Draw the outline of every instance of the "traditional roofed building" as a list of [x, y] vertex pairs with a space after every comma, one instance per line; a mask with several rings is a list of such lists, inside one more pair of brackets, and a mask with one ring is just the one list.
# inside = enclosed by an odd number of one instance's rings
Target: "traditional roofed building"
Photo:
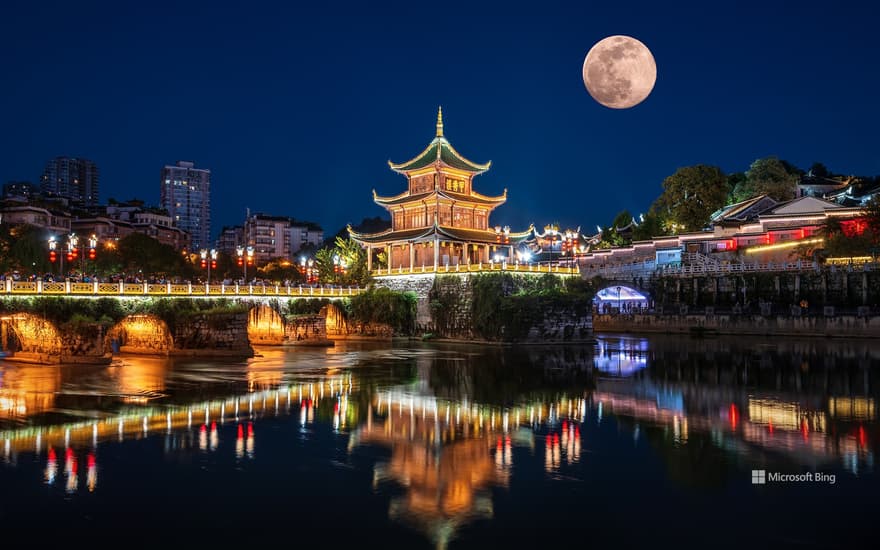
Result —
[[371, 234], [358, 233], [348, 227], [350, 237], [368, 248], [368, 266], [372, 271], [374, 264], [374, 255], [384, 251], [388, 273], [454, 267], [497, 263], [514, 262], [516, 245], [530, 236], [532, 228], [520, 233], [512, 233], [508, 227], [491, 226], [489, 220], [490, 212], [506, 201], [506, 189], [501, 196], [486, 196], [473, 191], [473, 178], [487, 171], [492, 163], [479, 164], [466, 159], [456, 151], [445, 137], [441, 109], [437, 115], [436, 135], [424, 151], [411, 160], [398, 164], [389, 161], [390, 169], [407, 177], [408, 187], [404, 192], [392, 197], [380, 197], [373, 191], [374, 201], [390, 212], [393, 226], [387, 231]]

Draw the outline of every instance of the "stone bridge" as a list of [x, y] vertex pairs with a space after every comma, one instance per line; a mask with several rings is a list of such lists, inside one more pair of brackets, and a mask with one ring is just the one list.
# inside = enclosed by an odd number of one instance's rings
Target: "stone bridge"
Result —
[[[38, 363], [109, 363], [113, 354], [124, 353], [159, 355], [183, 355], [244, 357], [253, 355], [252, 344], [265, 345], [299, 344], [304, 345], [332, 345], [327, 332], [333, 335], [342, 334], [343, 315], [334, 304], [323, 306], [320, 312], [300, 315], [286, 315], [287, 300], [276, 300], [274, 296], [249, 295], [232, 298], [221, 307], [188, 310], [183, 314], [176, 313], [168, 305], [191, 298], [176, 295], [173, 301], [144, 299], [128, 314], [96, 320], [71, 309], [69, 298], [41, 298], [39, 304], [25, 307], [26, 302], [11, 301], [0, 293], [0, 357], [10, 360]], [[102, 298], [131, 306], [137, 296]], [[78, 300], [94, 300], [95, 296], [74, 296]]]

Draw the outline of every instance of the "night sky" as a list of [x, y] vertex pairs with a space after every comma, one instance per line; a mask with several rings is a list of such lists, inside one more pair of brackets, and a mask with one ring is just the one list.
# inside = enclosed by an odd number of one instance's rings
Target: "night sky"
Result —
[[[372, 202], [371, 189], [388, 196], [404, 190], [405, 180], [386, 165], [411, 159], [433, 138], [437, 107], [442, 104], [447, 138], [467, 159], [493, 163], [490, 171], [476, 179], [475, 190], [493, 196], [508, 187], [508, 202], [495, 211], [490, 222], [518, 229], [551, 222], [587, 229], [609, 222], [618, 210], [645, 211], [660, 191], [662, 179], [680, 167], [700, 163], [719, 165], [726, 173], [745, 170], [754, 159], [774, 154], [804, 169], [817, 160], [836, 173], [880, 175], [878, 10], [865, 2], [828, 2], [772, 7], [774, 3], [538, 2], [516, 11], [506, 3], [476, 7], [446, 2], [412, 2], [383, 8], [371, 2], [274, 5], [254, 2], [161, 3], [12, 1], [0, 6], [0, 180], [38, 180], [47, 159], [61, 155], [92, 158], [101, 170], [100, 200], [139, 198], [158, 204], [161, 166], [185, 159], [212, 170], [212, 232], [243, 221], [246, 209], [319, 222], [327, 232], [386, 212]], [[594, 42], [613, 34], [633, 35], [652, 50], [659, 71], [653, 92], [644, 102], [627, 111], [601, 107], [586, 91], [581, 74], [584, 57]]]

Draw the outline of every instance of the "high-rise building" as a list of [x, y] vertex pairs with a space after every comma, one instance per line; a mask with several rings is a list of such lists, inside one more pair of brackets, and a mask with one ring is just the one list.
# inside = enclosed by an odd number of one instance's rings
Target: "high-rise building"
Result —
[[191, 250], [206, 248], [212, 244], [210, 238], [210, 169], [196, 169], [193, 162], [179, 161], [174, 166], [166, 165], [162, 170], [161, 178], [160, 205], [167, 210], [177, 227], [189, 233], [191, 241]]
[[262, 265], [273, 259], [282, 258], [290, 261], [290, 217], [273, 216], [257, 213], [246, 218], [244, 229], [244, 235], [247, 245], [254, 247], [255, 260], [258, 265]]
[[87, 206], [92, 206], [98, 204], [99, 181], [99, 172], [95, 163], [86, 159], [66, 157], [57, 157], [47, 162], [46, 167], [41, 177], [41, 187], [44, 194], [57, 196], [66, 198], [75, 203]]
[[214, 247], [220, 252], [232, 256], [236, 256], [238, 246], [244, 246], [245, 241], [244, 236], [244, 226], [223, 226]]
[[305, 247], [312, 247], [316, 249], [320, 247], [324, 239], [324, 232], [320, 226], [311, 222], [307, 222], [291, 221], [290, 230], [290, 251], [292, 258]]
[[16, 200], [27, 201], [38, 196], [39, 194], [39, 188], [30, 182], [28, 181], [11, 181], [3, 185], [3, 198]]

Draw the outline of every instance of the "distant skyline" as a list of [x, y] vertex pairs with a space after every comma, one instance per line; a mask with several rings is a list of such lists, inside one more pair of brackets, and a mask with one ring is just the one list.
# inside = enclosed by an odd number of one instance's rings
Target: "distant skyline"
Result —
[[[618, 211], [644, 212], [661, 190], [662, 180], [680, 167], [702, 163], [720, 166], [726, 173], [743, 171], [757, 158], [775, 155], [805, 170], [815, 161], [835, 172], [869, 176], [880, 175], [880, 111], [876, 104], [880, 48], [875, 29], [880, 9], [860, 1], [792, 7], [781, 2], [723, 4], [634, 2], [619, 5], [545, 2], [538, 9], [516, 10], [504, 4], [333, 4], [329, 7], [215, 1], [210, 3], [11, 3], [0, 18], [0, 181], [38, 180], [48, 160], [61, 155], [94, 160], [101, 173], [100, 200], [139, 198], [158, 205], [161, 169], [182, 159], [212, 171], [212, 239], [224, 225], [242, 224], [247, 210], [316, 221], [330, 234], [346, 224], [386, 213], [372, 202], [372, 189], [385, 196], [403, 192], [406, 180], [389, 169], [386, 161], [403, 162], [418, 154], [433, 137], [437, 106], [443, 107], [446, 136], [462, 155], [475, 162], [493, 161], [491, 170], [475, 179], [476, 191], [494, 196], [508, 188], [508, 202], [495, 211], [490, 222], [518, 229], [555, 222], [565, 227], [607, 225]], [[650, 48], [657, 63], [657, 83], [647, 100], [631, 109], [615, 110], [600, 106], [586, 91], [580, 74], [585, 54], [598, 40], [615, 33], [633, 36]]]

